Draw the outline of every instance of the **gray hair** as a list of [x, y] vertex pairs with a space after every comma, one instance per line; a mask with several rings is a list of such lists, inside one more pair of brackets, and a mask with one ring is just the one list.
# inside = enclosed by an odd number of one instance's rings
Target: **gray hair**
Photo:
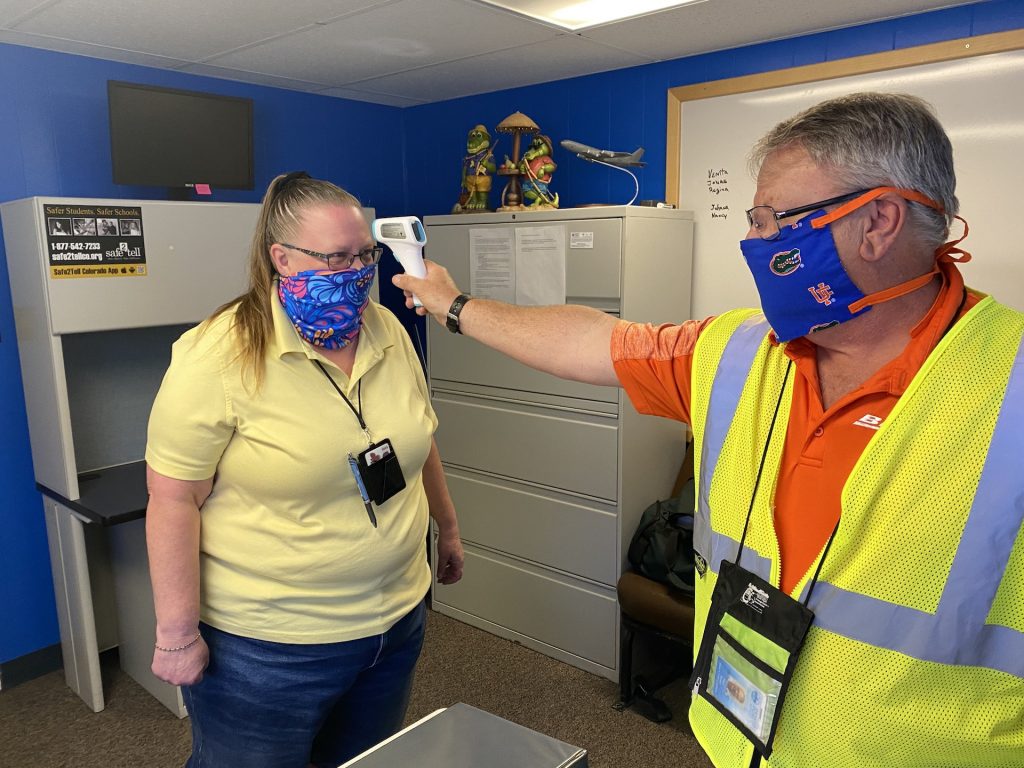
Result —
[[906, 94], [856, 93], [820, 103], [777, 125], [754, 146], [750, 158], [750, 168], [755, 176], [768, 155], [777, 150], [794, 145], [804, 148], [816, 164], [831, 171], [841, 183], [852, 191], [883, 186], [893, 186], [915, 190], [942, 204], [944, 214], [915, 202], [909, 205], [910, 221], [930, 244], [936, 248], [946, 240], [953, 217], [959, 210], [951, 144], [932, 107], [922, 99]]

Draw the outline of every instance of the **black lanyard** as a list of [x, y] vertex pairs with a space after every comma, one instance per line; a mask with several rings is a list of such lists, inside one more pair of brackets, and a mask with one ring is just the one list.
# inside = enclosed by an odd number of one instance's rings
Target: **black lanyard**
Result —
[[[741, 557], [750, 520], [771, 439], [792, 366], [793, 362], [789, 360], [777, 401], [763, 451], [741, 537], [735, 563], [738, 566]], [[809, 585], [804, 605], [809, 605], [811, 594], [819, 576], [821, 568], [826, 557], [838, 528], [839, 520], [828, 539], [814, 575]]]
[[[789, 360], [765, 444], [744, 526], [736, 559], [736, 565], [739, 564], [752, 511], [766, 458], [767, 452], [793, 362]], [[818, 580], [822, 566], [831, 546], [838, 529], [840, 521], [837, 522], [826, 543], [817, 567], [808, 588], [804, 605], [809, 605], [812, 592]], [[946, 335], [957, 321], [966, 303], [968, 295], [965, 287], [958, 307], [949, 324], [943, 332], [942, 337]]]
[[357, 398], [358, 408], [353, 405], [327, 371], [319, 360], [313, 360], [330, 383], [338, 393], [356, 417], [369, 445], [373, 443], [368, 427], [363, 418], [361, 412], [361, 389], [362, 379], [357, 383]]

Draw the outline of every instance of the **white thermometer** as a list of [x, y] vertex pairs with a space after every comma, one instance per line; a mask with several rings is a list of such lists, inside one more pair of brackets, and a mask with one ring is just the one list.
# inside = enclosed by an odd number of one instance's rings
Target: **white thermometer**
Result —
[[[427, 276], [422, 254], [423, 247], [427, 241], [423, 225], [417, 217], [412, 216], [375, 219], [372, 223], [372, 233], [375, 240], [388, 246], [406, 273], [421, 278]], [[413, 296], [414, 306], [423, 306], [418, 298]]]

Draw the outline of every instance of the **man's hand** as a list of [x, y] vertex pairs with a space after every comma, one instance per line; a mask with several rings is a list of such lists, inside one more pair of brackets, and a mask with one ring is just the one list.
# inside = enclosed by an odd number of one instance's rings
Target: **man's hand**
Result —
[[454, 533], [446, 532], [439, 533], [437, 541], [437, 581], [442, 584], [449, 585], [458, 582], [462, 577], [464, 561], [464, 552], [459, 534], [456, 530]]
[[[420, 315], [430, 314], [442, 325], [446, 323], [447, 312], [454, 300], [461, 292], [454, 282], [445, 268], [427, 259], [423, 259], [428, 274], [422, 279], [403, 273], [393, 276], [392, 281], [395, 286], [403, 290], [408, 308], [413, 309]], [[412, 299], [414, 293], [424, 306], [415, 309]]]
[[[192, 685], [202, 680], [204, 671], [209, 663], [209, 649], [201, 636], [193, 645], [180, 651], [163, 651], [155, 649], [151, 670], [156, 677], [173, 685]], [[163, 647], [177, 647], [172, 645], [167, 645]]]
[[[611, 358], [611, 338], [616, 325], [625, 322], [597, 308], [578, 305], [522, 306], [490, 299], [479, 298], [469, 304], [460, 316], [460, 328], [465, 335], [525, 365], [561, 378], [604, 386], [617, 386], [619, 382]], [[426, 278], [418, 278], [405, 274], [393, 276], [393, 283], [405, 293], [407, 307], [413, 308], [413, 293], [425, 306], [415, 309], [419, 315], [431, 315], [444, 327], [448, 310], [461, 292], [445, 268], [425, 259]]]

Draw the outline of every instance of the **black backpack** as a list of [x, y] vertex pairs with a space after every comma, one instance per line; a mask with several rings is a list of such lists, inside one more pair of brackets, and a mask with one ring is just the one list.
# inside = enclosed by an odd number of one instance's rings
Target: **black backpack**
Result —
[[690, 595], [694, 595], [695, 567], [693, 541], [694, 483], [692, 479], [682, 488], [679, 496], [653, 503], [644, 510], [638, 527], [632, 538], [627, 555], [630, 564], [635, 571], [650, 579], [668, 584]]

